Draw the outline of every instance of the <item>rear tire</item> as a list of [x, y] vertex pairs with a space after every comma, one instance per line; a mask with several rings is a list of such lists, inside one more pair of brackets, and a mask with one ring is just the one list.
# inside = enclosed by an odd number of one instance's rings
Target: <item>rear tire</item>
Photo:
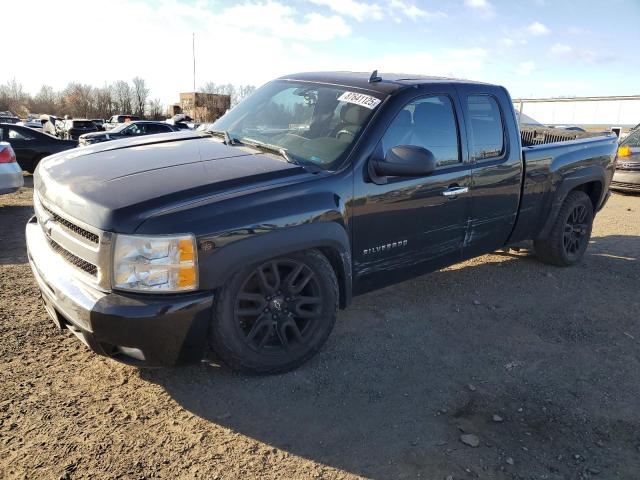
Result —
[[547, 238], [534, 241], [535, 253], [542, 262], [563, 267], [571, 266], [581, 261], [588, 246], [592, 230], [594, 215], [591, 200], [587, 194], [581, 191], [574, 191], [569, 193], [561, 207], [554, 224]]
[[336, 276], [327, 258], [316, 249], [288, 254], [256, 265], [243, 268], [232, 275], [221, 290], [215, 305], [209, 336], [209, 346], [232, 369], [263, 373], [275, 373], [289, 371], [303, 364], [318, 352], [330, 334], [336, 319], [339, 295]]

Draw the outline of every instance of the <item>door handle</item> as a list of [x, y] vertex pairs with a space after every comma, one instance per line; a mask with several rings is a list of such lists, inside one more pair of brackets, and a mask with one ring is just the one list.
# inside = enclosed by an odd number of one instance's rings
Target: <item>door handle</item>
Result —
[[469, 189], [468, 187], [450, 187], [442, 192], [443, 196], [451, 198], [451, 197], [455, 197], [462, 194], [468, 193]]

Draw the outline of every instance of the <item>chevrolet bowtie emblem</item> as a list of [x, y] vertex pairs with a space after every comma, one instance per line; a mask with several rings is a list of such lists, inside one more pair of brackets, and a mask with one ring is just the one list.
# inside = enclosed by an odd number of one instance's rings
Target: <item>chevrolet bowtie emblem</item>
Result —
[[44, 229], [48, 236], [52, 235], [51, 234], [52, 229], [54, 221], [51, 217], [49, 217], [45, 219], [42, 225]]

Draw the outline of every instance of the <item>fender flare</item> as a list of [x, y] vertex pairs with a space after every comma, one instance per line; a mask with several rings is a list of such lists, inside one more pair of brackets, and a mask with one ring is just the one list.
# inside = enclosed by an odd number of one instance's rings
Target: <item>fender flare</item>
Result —
[[536, 239], [543, 239], [547, 237], [552, 229], [560, 209], [568, 194], [576, 188], [589, 183], [595, 182], [599, 182], [603, 187], [594, 209], [594, 215], [605, 196], [604, 186], [606, 185], [604, 169], [600, 166], [591, 166], [568, 175], [562, 179], [556, 190], [551, 205], [550, 212], [542, 229]]
[[240, 268], [265, 261], [271, 258], [293, 252], [311, 249], [320, 249], [333, 266], [340, 288], [340, 308], [346, 308], [352, 299], [352, 266], [350, 242], [347, 232], [343, 226], [336, 222], [317, 222], [282, 228], [264, 233], [251, 235], [216, 248], [210, 254], [199, 260], [200, 269], [200, 285], [202, 289], [215, 290], [224, 285], [229, 276]]

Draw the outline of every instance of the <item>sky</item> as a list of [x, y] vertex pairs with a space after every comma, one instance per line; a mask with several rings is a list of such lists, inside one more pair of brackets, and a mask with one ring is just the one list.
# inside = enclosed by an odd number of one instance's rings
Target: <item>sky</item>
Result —
[[250, 0], [235, 2], [216, 0], [168, 0], [50, 1], [31, 0], [27, 1], [3, 1], [0, 7], [4, 45], [0, 68], [0, 84], [14, 78], [34, 95], [43, 83], [60, 90], [70, 81], [100, 86], [122, 79], [145, 78], [151, 90], [151, 98], [158, 98], [165, 104], [178, 102], [178, 92], [193, 91], [192, 34], [195, 34], [196, 87], [209, 82], [260, 85], [280, 75], [304, 71], [343, 70], [394, 72], [458, 77], [501, 84], [508, 88], [514, 98], [532, 97], [640, 94], [640, 64], [636, 54], [640, 38], [640, 0], [415, 0], [296, 0], [292, 1]]

